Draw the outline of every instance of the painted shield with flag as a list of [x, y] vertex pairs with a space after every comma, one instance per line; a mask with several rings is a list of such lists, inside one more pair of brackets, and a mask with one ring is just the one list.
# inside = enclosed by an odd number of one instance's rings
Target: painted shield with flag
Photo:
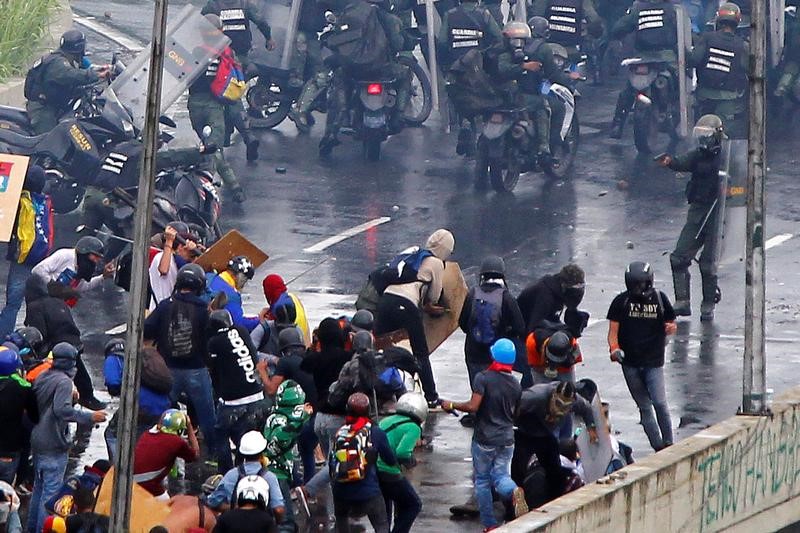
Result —
[[8, 154], [0, 154], [0, 242], [9, 242], [14, 227], [23, 185], [29, 161], [28, 157]]

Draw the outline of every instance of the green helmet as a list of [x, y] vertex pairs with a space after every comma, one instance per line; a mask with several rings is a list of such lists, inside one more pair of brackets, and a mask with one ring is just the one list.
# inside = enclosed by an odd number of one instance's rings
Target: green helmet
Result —
[[306, 396], [305, 393], [298, 383], [292, 380], [285, 380], [279, 386], [276, 393], [276, 403], [278, 407], [292, 407], [304, 404], [306, 400]]

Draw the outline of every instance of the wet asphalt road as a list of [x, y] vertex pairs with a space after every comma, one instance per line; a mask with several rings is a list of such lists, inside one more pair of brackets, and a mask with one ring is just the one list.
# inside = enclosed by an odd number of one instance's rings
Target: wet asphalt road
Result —
[[[597, 88], [585, 86], [578, 106], [583, 132], [578, 162], [568, 180], [548, 181], [539, 175], [525, 175], [512, 196], [473, 191], [471, 163], [455, 155], [455, 134], [444, 134], [435, 114], [425, 127], [404, 131], [386, 142], [380, 163], [363, 162], [360, 146], [346, 139], [328, 162], [317, 159], [317, 143], [323, 131], [319, 123], [310, 136], [299, 136], [288, 121], [274, 131], [260, 132], [262, 159], [254, 166], [246, 165], [241, 144], [226, 151], [249, 196], [245, 204], [223, 203], [223, 227], [239, 229], [272, 256], [246, 290], [245, 305], [256, 312], [264, 303], [258, 281], [272, 271], [289, 280], [328, 256], [333, 258], [289, 285], [302, 298], [314, 324], [326, 316], [349, 312], [367, 273], [407, 245], [420, 244], [437, 227], [448, 227], [456, 236], [455, 257], [472, 284], [482, 257], [491, 253], [505, 256], [511, 289], [517, 294], [524, 286], [574, 260], [588, 273], [584, 306], [595, 319], [581, 340], [585, 361], [576, 374], [596, 380], [603, 398], [610, 401], [613, 427], [639, 458], [651, 453], [619, 368], [607, 359], [605, 312], [614, 296], [623, 289], [624, 267], [632, 260], [648, 260], [655, 268], [657, 286], [672, 295], [668, 257], [685, 217], [684, 178], [655, 167], [650, 158], [637, 158], [629, 130], [623, 141], [610, 141], [602, 131], [612, 116], [617, 85]], [[741, 401], [744, 282], [743, 265], [723, 266], [719, 278], [724, 297], [713, 325], [701, 325], [697, 317], [679, 320], [679, 331], [667, 347], [667, 392], [678, 440], [734, 414]], [[470, 491], [469, 432], [453, 416], [433, 415], [426, 429], [435, 435], [432, 452], [418, 452], [419, 465], [411, 475], [425, 505], [416, 525], [418, 531], [480, 531], [478, 523], [449, 523], [448, 506], [465, 501]], [[800, 306], [797, 301], [799, 240], [795, 236], [768, 251], [768, 386], [778, 393], [796, 384], [794, 366], [800, 359]], [[769, 139], [769, 160], [767, 236], [796, 233], [800, 213], [795, 201], [800, 191], [796, 178], [796, 135], [775, 123]], [[100, 374], [102, 362], [98, 350], [106, 338], [103, 331], [125, 320], [127, 297], [110, 286], [81, 300], [75, 314], [90, 349], [89, 364]], [[459, 331], [431, 357], [442, 397], [466, 400], [469, 392], [463, 360], [463, 336]], [[118, 3], [75, 0], [76, 13], [100, 16], [109, 10], [113, 17], [106, 22], [144, 41], [150, 33], [150, 2]], [[331, 246], [320, 253], [307, 253], [302, 250], [350, 228], [385, 215], [392, 221]], [[72, 243], [77, 217], [71, 214], [57, 220], [60, 246]], [[97, 57], [120, 48], [92, 31], [88, 34]], [[178, 143], [196, 143], [182, 119]], [[699, 274], [694, 267], [693, 304], [699, 309]], [[85, 460], [100, 452], [93, 439]], [[276, 167], [287, 167], [287, 174], [277, 174]], [[184, 109], [176, 110], [179, 120], [186, 116]]]

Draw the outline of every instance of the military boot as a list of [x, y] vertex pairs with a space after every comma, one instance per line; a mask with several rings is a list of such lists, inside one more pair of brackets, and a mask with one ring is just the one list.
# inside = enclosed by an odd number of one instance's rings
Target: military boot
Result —
[[701, 321], [714, 321], [714, 313], [716, 304], [721, 301], [721, 291], [718, 286], [717, 280], [717, 276], [703, 276], [702, 282], [703, 298], [701, 305]]
[[681, 270], [677, 271], [673, 269], [673, 281], [675, 293], [675, 303], [673, 307], [676, 315], [679, 316], [691, 316], [690, 287], [690, 281], [691, 277], [688, 270]]

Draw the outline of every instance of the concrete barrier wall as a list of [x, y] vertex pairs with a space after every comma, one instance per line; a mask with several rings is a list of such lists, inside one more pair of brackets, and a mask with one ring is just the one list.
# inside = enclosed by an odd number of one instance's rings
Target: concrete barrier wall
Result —
[[762, 532], [773, 531], [800, 520], [800, 502], [793, 501], [800, 493], [800, 386], [779, 397], [773, 404], [773, 417], [738, 416], [728, 419], [600, 481], [567, 495], [500, 528], [497, 533], [546, 531], [551, 533], [620, 532], [708, 532], [721, 531]]
[[[61, 35], [66, 31], [72, 27], [72, 12], [69, 4], [67, 0], [59, 0], [58, 5], [53, 11], [48, 28], [44, 35], [39, 48], [38, 55], [43, 55], [59, 46]], [[24, 107], [25, 101], [23, 89], [24, 87], [24, 78], [11, 78], [5, 83], [0, 84], [0, 105], [4, 105], [16, 107]], [[31, 59], [32, 64], [36, 58]]]

